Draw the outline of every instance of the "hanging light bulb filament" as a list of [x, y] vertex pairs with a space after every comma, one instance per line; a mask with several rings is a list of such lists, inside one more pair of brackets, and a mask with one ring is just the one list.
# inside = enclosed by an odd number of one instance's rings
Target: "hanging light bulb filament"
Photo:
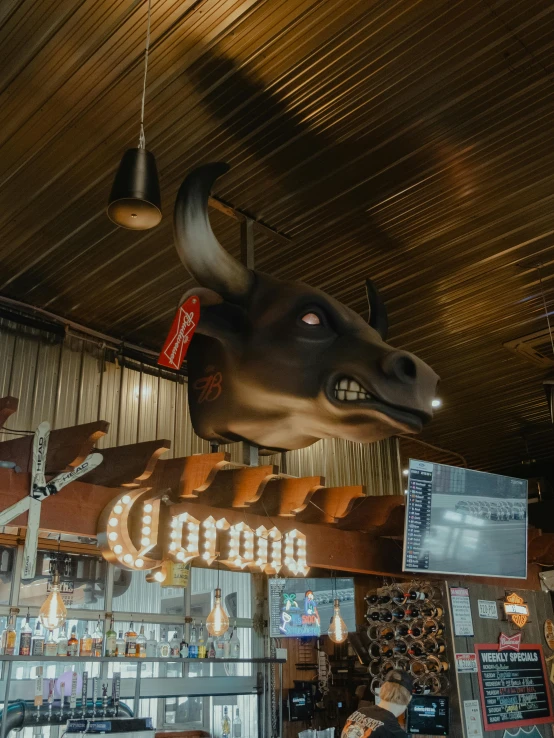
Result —
[[341, 644], [348, 638], [348, 629], [340, 613], [340, 604], [339, 599], [334, 599], [334, 613], [332, 617], [328, 632], [329, 638], [335, 643]]

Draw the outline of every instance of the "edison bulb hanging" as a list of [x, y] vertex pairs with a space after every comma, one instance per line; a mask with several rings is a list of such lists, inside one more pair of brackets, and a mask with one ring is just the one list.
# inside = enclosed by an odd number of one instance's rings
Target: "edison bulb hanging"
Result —
[[225, 633], [229, 627], [229, 618], [224, 608], [221, 603], [221, 589], [216, 588], [214, 597], [215, 601], [214, 606], [206, 621], [206, 625], [209, 635], [217, 637]]
[[60, 593], [60, 579], [59, 575], [56, 571], [52, 577], [50, 593], [41, 607], [39, 613], [38, 617], [42, 625], [47, 629], [52, 631], [61, 627], [65, 624], [67, 615], [67, 610]]
[[340, 603], [338, 599], [334, 599], [334, 611], [328, 631], [328, 635], [332, 642], [340, 644], [344, 642], [348, 636], [348, 630], [346, 625], [340, 614]]

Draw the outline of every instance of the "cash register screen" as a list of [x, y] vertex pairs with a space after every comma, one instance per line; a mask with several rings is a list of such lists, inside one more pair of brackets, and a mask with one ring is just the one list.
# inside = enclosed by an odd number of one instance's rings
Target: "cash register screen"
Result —
[[439, 697], [427, 695], [425, 696], [413, 696], [412, 700], [408, 708], [407, 725], [409, 734], [419, 734], [426, 735], [447, 736], [449, 729], [449, 703], [447, 697]]

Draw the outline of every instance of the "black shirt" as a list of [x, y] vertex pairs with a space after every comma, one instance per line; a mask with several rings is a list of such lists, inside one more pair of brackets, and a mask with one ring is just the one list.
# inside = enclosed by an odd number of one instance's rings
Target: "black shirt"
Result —
[[350, 715], [342, 732], [341, 738], [407, 738], [407, 735], [400, 725], [396, 717], [390, 712], [378, 706], [371, 705], [367, 707], [360, 706], [357, 711]]

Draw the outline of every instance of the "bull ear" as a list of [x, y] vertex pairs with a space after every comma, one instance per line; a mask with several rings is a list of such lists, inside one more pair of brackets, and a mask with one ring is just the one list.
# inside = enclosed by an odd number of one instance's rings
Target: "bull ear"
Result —
[[388, 316], [385, 304], [377, 288], [371, 280], [366, 279], [366, 290], [369, 307], [369, 315], [368, 319], [369, 325], [377, 331], [383, 340], [386, 340], [388, 333]]
[[183, 303], [190, 297], [194, 295], [200, 298], [200, 319], [196, 332], [213, 338], [225, 344], [237, 344], [241, 339], [247, 318], [246, 311], [241, 307], [226, 301], [216, 291], [205, 288], [197, 287], [186, 292], [182, 297], [179, 304]]

